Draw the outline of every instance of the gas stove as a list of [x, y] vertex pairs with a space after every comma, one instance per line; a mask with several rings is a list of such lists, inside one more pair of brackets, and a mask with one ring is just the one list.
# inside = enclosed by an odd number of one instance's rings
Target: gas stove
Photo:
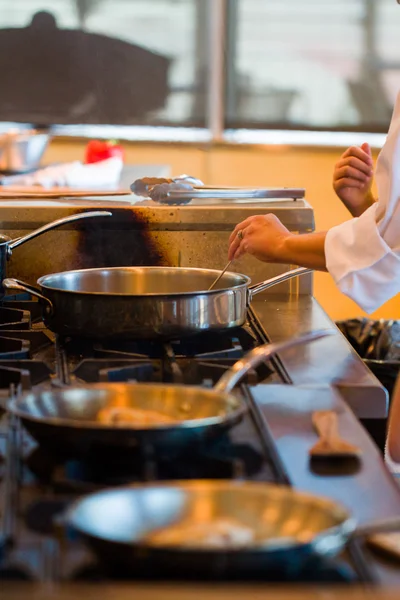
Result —
[[[248, 401], [249, 410], [243, 421], [219, 439], [184, 456], [165, 451], [161, 456], [147, 447], [128, 450], [123, 458], [111, 450], [78, 458], [62, 456], [38, 446], [26, 432], [17, 418], [3, 414], [0, 423], [0, 580], [44, 582], [75, 581], [147, 581], [170, 580], [170, 575], [161, 571], [117, 573], [100, 564], [74, 533], [64, 528], [60, 516], [68, 504], [78, 496], [106, 487], [132, 482], [200, 478], [224, 478], [247, 479], [291, 485], [291, 480], [279, 458], [273, 438], [251, 391], [255, 384], [290, 384], [290, 379], [278, 357], [248, 375], [240, 389]], [[249, 350], [268, 341], [268, 334], [251, 308], [245, 326], [225, 333], [199, 336], [166, 344], [126, 341], [119, 343], [57, 338], [43, 327], [37, 303], [23, 296], [7, 297], [0, 310], [0, 403], [4, 405], [11, 394], [81, 383], [143, 381], [171, 382], [211, 387], [229, 367]], [[259, 573], [260, 581], [280, 581], [346, 583], [374, 582], [369, 559], [359, 544], [353, 543], [344, 557], [336, 561], [313, 561], [308, 568], [288, 573]], [[238, 580], [238, 575], [215, 570], [206, 577], [220, 581]], [[184, 573], [182, 579], [196, 579], [196, 574]]]

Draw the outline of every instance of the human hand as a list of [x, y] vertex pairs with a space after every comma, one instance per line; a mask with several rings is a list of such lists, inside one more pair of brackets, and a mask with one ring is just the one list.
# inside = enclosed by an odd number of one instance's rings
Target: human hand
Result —
[[280, 221], [275, 215], [271, 214], [251, 216], [236, 226], [229, 239], [229, 249], [228, 254], [229, 260], [237, 259], [246, 253], [253, 255], [259, 260], [266, 262], [285, 262], [284, 249], [285, 240], [293, 235]]
[[373, 163], [371, 149], [366, 142], [360, 147], [350, 147], [342, 156], [335, 166], [333, 177], [333, 188], [338, 196], [354, 217], [360, 216], [367, 208], [373, 204], [374, 200], [371, 189], [373, 178]]

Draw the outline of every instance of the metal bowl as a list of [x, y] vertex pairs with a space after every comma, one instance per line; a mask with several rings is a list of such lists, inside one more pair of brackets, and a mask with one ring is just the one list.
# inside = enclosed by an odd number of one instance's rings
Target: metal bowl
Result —
[[46, 133], [39, 133], [34, 130], [30, 130], [25, 132], [9, 132], [0, 136], [0, 171], [14, 173], [24, 173], [38, 168], [44, 153], [51, 137]]

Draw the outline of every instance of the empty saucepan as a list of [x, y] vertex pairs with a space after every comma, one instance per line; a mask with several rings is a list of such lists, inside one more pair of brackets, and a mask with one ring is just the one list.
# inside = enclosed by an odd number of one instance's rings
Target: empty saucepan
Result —
[[312, 269], [298, 268], [251, 286], [249, 276], [226, 271], [215, 288], [208, 290], [221, 271], [207, 269], [175, 267], [115, 267], [69, 271], [45, 276], [38, 279], [39, 289], [15, 279], [6, 279], [3, 283], [6, 288], [25, 291], [38, 298], [43, 306], [43, 316], [46, 326], [54, 332], [66, 336], [77, 336], [95, 339], [114, 338], [143, 339], [177, 339], [206, 331], [216, 331], [238, 327], [244, 325], [248, 307], [254, 296], [271, 287], [296, 277], [310, 273]]

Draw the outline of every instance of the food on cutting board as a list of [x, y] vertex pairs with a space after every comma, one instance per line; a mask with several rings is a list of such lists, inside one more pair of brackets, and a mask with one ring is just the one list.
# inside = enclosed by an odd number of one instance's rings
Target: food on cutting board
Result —
[[255, 533], [253, 529], [233, 519], [225, 518], [220, 518], [207, 522], [202, 522], [186, 521], [148, 535], [145, 540], [152, 545], [161, 546], [177, 546], [190, 548], [209, 549], [235, 549], [246, 548], [254, 543]]
[[170, 425], [178, 422], [177, 420], [163, 413], [157, 411], [125, 407], [108, 407], [99, 411], [97, 415], [97, 420], [103, 424], [119, 426], [131, 425], [147, 427], [150, 426], [155, 426]]

